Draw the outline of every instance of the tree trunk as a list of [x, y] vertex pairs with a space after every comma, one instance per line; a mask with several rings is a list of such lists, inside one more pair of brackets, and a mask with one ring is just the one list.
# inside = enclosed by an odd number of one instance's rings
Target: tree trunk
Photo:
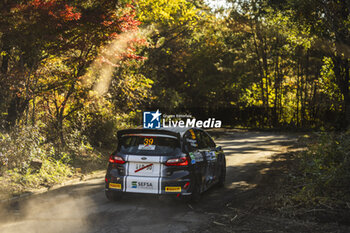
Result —
[[278, 116], [278, 106], [279, 100], [278, 102], [279, 97], [278, 92], [280, 79], [279, 68], [279, 55], [276, 56], [275, 73], [275, 79], [274, 88], [275, 94], [274, 105], [273, 124], [275, 128], [277, 126], [279, 121]]
[[296, 106], [296, 126], [299, 127], [299, 109], [300, 93], [300, 60], [298, 57], [297, 62], [297, 86], [296, 101], [297, 101]]
[[349, 62], [347, 58], [344, 62], [344, 94], [343, 92], [344, 97], [345, 115], [346, 122], [346, 126], [349, 127], [350, 125], [350, 104], [349, 87]]
[[334, 72], [337, 82], [337, 84], [339, 87], [343, 96], [343, 120], [340, 124], [341, 127], [348, 127], [350, 124], [350, 106], [349, 85], [349, 63], [347, 58], [343, 59], [339, 56], [335, 56], [333, 59], [334, 67]]

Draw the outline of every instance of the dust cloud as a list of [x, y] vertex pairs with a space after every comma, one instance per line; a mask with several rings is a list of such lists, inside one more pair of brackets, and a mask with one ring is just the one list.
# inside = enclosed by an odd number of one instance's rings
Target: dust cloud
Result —
[[88, 218], [88, 214], [94, 209], [96, 208], [94, 201], [85, 196], [81, 198], [73, 197], [66, 194], [61, 194], [54, 197], [38, 197], [33, 200], [21, 201], [21, 206], [15, 207], [11, 206], [11, 210], [12, 219], [8, 219], [7, 223], [2, 223], [7, 216], [1, 216], [2, 222], [0, 225], [0, 232], [5, 233], [15, 233], [19, 232], [38, 233], [45, 233], [50, 232], [54, 233], [63, 232], [87, 232], [91, 226], [91, 223]]

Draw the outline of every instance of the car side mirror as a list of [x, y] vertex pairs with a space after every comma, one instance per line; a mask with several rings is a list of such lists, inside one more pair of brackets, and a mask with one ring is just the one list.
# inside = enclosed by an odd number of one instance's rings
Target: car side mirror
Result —
[[222, 147], [221, 146], [217, 146], [216, 149], [216, 151], [222, 151]]

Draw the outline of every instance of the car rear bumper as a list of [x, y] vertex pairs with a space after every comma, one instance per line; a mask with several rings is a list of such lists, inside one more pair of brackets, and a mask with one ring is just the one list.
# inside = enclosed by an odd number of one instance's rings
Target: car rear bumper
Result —
[[[105, 185], [106, 191], [112, 191], [130, 193], [143, 193], [154, 194], [169, 195], [173, 194], [190, 195], [191, 193], [191, 178], [187, 172], [183, 176], [171, 177], [148, 177], [126, 176], [120, 176], [112, 177], [114, 176], [107, 177]], [[148, 187], [140, 187], [140, 185], [148, 185]], [[149, 186], [152, 186], [151, 189]]]

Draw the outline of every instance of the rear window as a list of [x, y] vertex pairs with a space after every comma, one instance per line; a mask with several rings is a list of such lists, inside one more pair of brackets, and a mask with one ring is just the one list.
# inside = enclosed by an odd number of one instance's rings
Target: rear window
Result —
[[177, 138], [171, 136], [163, 135], [126, 135], [121, 137], [118, 147], [118, 151], [126, 154], [141, 155], [161, 155], [176, 154], [181, 152], [180, 144]]

